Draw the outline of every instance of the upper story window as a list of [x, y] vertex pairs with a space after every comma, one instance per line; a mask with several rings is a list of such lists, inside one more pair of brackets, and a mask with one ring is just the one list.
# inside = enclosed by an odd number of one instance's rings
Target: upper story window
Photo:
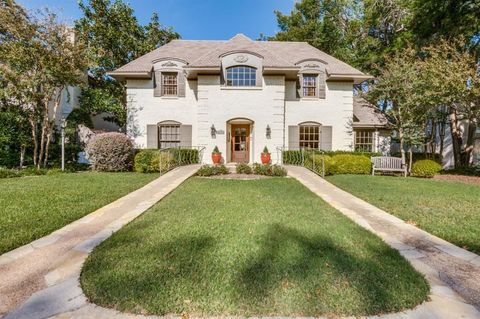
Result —
[[235, 66], [227, 68], [226, 77], [226, 86], [256, 86], [256, 68], [247, 66]]
[[303, 96], [306, 97], [316, 97], [317, 81], [317, 76], [315, 75], [307, 75], [307, 74], [303, 76], [303, 86], [302, 84], [303, 90]]
[[165, 96], [177, 96], [177, 73], [162, 73], [162, 95]]

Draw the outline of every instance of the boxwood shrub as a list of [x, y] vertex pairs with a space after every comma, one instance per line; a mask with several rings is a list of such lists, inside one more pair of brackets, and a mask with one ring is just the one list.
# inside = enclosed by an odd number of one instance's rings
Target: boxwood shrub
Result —
[[167, 171], [175, 166], [175, 162], [171, 153], [163, 151], [156, 149], [147, 149], [141, 150], [136, 154], [134, 161], [134, 171], [144, 173], [149, 173], [160, 172], [160, 168], [162, 172]]
[[426, 160], [420, 160], [413, 163], [411, 172], [412, 176], [418, 177], [431, 178], [442, 170], [442, 166], [438, 163], [432, 160], [424, 159]]
[[332, 157], [334, 164], [331, 168], [331, 174], [370, 174], [371, 170], [371, 162], [369, 157], [362, 155], [339, 154]]
[[204, 165], [197, 171], [196, 175], [199, 176], [206, 176], [223, 175], [228, 174], [230, 173], [228, 168], [224, 165]]
[[196, 149], [187, 149], [189, 148], [181, 149], [176, 149], [174, 148], [169, 150], [170, 154], [172, 155], [173, 159], [177, 165], [184, 165], [195, 164], [199, 163], [199, 151]]
[[287, 172], [285, 168], [279, 165], [275, 164], [274, 165], [268, 164], [263, 164], [255, 163], [253, 166], [253, 173], [258, 175], [273, 176], [279, 176], [279, 177], [288, 175], [287, 174]]
[[331, 156], [327, 155], [313, 154], [304, 164], [304, 166], [320, 174], [322, 173], [322, 161], [323, 159], [325, 172], [323, 173], [326, 175], [331, 175], [333, 174], [333, 170], [335, 163], [334, 159]]
[[253, 172], [252, 168], [247, 164], [245, 163], [240, 163], [236, 165], [236, 173], [239, 174], [252, 174]]

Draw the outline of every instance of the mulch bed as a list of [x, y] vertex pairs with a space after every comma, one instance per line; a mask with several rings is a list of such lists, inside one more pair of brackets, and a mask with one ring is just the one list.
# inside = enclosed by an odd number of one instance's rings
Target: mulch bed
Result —
[[437, 175], [433, 178], [437, 180], [452, 181], [461, 182], [471, 184], [475, 184], [480, 185], [480, 176], [475, 176], [457, 175]]

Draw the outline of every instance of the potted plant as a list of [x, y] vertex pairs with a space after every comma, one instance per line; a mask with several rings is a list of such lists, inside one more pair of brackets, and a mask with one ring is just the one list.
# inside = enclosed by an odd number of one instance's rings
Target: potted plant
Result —
[[262, 164], [269, 164], [271, 160], [271, 156], [269, 152], [267, 147], [265, 146], [262, 153], [261, 154], [261, 160]]
[[214, 164], [220, 164], [222, 156], [222, 155], [217, 146], [216, 145], [212, 152], [212, 160]]

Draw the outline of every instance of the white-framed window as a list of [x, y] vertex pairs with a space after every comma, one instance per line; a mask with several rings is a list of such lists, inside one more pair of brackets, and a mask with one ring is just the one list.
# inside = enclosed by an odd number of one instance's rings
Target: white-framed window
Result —
[[374, 140], [374, 131], [370, 130], [356, 130], [355, 133], [355, 151], [364, 152], [373, 152]]
[[226, 86], [256, 86], [256, 68], [248, 66], [234, 66], [226, 69]]
[[299, 148], [315, 149], [319, 149], [320, 137], [320, 126], [318, 125], [300, 125], [299, 128]]
[[160, 124], [158, 127], [158, 137], [159, 147], [160, 149], [178, 147], [180, 146], [180, 124]]
[[165, 96], [177, 96], [178, 92], [177, 85], [178, 87], [177, 78], [177, 73], [172, 72], [174, 73], [162, 73], [162, 95]]
[[302, 85], [303, 89], [303, 96], [306, 97], [316, 97], [317, 93], [317, 75], [316, 75], [307, 74], [303, 75], [303, 81]]

